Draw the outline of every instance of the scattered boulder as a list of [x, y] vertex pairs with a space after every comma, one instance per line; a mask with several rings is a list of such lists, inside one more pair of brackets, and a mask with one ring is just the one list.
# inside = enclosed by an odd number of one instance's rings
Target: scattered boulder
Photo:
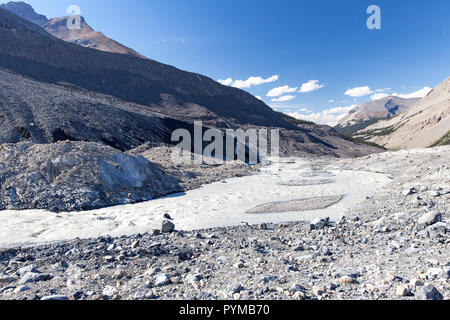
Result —
[[397, 286], [396, 292], [397, 296], [402, 297], [408, 296], [412, 293], [411, 292], [409, 288], [408, 285], [404, 284]]
[[162, 226], [161, 231], [163, 233], [172, 233], [175, 229], [175, 224], [167, 220], [165, 220], [162, 222]]
[[204, 277], [200, 274], [188, 274], [185, 279], [185, 283], [191, 284], [192, 285], [199, 282]]
[[178, 253], [178, 257], [180, 261], [186, 261], [191, 260], [194, 255], [192, 251], [187, 249], [186, 250], [182, 250]]
[[355, 279], [349, 276], [343, 276], [338, 280], [340, 284], [352, 284], [355, 280]]
[[48, 274], [39, 273], [33, 272], [28, 272], [19, 280], [19, 284], [24, 284], [33, 282], [46, 281], [51, 279], [52, 277]]
[[423, 215], [418, 219], [418, 224], [420, 225], [427, 226], [432, 225], [440, 221], [441, 221], [442, 217], [441, 213], [440, 213], [436, 211], [430, 211]]
[[173, 218], [167, 213], [165, 213], [163, 217], [168, 220], [173, 220]]
[[326, 288], [322, 286], [313, 286], [312, 291], [315, 296], [321, 296], [326, 292]]
[[405, 196], [407, 196], [415, 194], [417, 192], [415, 188], [411, 187], [411, 188], [406, 189], [401, 193]]
[[171, 280], [169, 275], [165, 273], [163, 273], [154, 277], [154, 282], [155, 286], [164, 286], [170, 284]]
[[316, 230], [320, 229], [325, 228], [325, 227], [330, 225], [330, 218], [328, 217], [326, 218], [317, 218], [313, 220], [310, 224], [310, 230]]
[[443, 296], [442, 295], [434, 286], [429, 285], [424, 287], [417, 292], [415, 296], [416, 300], [443, 300]]
[[14, 293], [18, 294], [22, 292], [24, 292], [30, 290], [30, 287], [29, 287], [25, 285], [22, 285], [20, 286], [16, 288], [15, 287]]

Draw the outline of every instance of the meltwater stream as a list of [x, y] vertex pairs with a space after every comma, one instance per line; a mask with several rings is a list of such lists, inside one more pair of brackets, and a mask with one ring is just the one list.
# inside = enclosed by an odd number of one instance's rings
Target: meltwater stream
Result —
[[[185, 193], [136, 204], [130, 204], [96, 210], [58, 214], [42, 210], [6, 211], [0, 212], [0, 246], [22, 243], [33, 243], [95, 237], [106, 235], [117, 236], [148, 232], [160, 228], [164, 213], [170, 213], [178, 230], [193, 230], [213, 227], [234, 226], [242, 224], [277, 223], [296, 221], [310, 221], [317, 217], [337, 219], [344, 215], [348, 209], [355, 206], [391, 180], [382, 174], [368, 172], [344, 170], [314, 170], [308, 160], [297, 158], [288, 158], [264, 168], [258, 173], [252, 176], [234, 178], [204, 186]], [[279, 203], [317, 197], [337, 198], [338, 202], [325, 208], [306, 211], [301, 207], [302, 201], [296, 201], [301, 205], [291, 209], [296, 211], [247, 213], [258, 206], [273, 207], [269, 203], [275, 202]]]

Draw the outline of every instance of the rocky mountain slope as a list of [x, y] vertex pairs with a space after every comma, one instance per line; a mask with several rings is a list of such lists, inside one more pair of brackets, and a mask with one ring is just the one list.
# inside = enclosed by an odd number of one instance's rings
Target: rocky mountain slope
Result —
[[[334, 132], [324, 133], [322, 128], [311, 125], [303, 127], [290, 124], [265, 104], [246, 92], [238, 89], [224, 86], [204, 76], [183, 71], [148, 59], [84, 48], [58, 39], [39, 27], [0, 8], [0, 38], [3, 44], [0, 48], [0, 67], [5, 72], [3, 80], [1, 107], [5, 110], [2, 116], [9, 123], [2, 128], [1, 142], [33, 141], [43, 143], [67, 139], [102, 142], [123, 150], [128, 150], [146, 141], [165, 141], [173, 129], [187, 126], [195, 120], [202, 120], [205, 125], [221, 128], [250, 127], [279, 127], [285, 133], [281, 142], [288, 153], [300, 152], [325, 155], [360, 155], [378, 151], [345, 140]], [[107, 111], [111, 106], [116, 116], [112, 118]], [[154, 118], [164, 119], [163, 124]], [[23, 112], [24, 108], [35, 111]], [[56, 130], [56, 138], [51, 135]], [[54, 115], [48, 118], [47, 113]]]
[[201, 119], [217, 126], [225, 127], [234, 124], [292, 127], [270, 108], [261, 101], [244, 91], [222, 85], [211, 79], [201, 75], [183, 71], [155, 61], [142, 59], [126, 55], [105, 52], [82, 47], [57, 39], [42, 29], [0, 8], [0, 38], [3, 44], [0, 48], [0, 66], [17, 72], [43, 82], [73, 85], [87, 90], [111, 95], [126, 101], [142, 104], [153, 110], [175, 117], [194, 120]]
[[394, 96], [390, 96], [381, 99], [362, 104], [351, 110], [347, 116], [340, 120], [335, 129], [339, 132], [346, 135], [350, 135], [357, 131], [361, 130], [374, 123], [382, 119], [388, 119], [406, 110], [418, 101], [420, 100], [415, 98], [406, 99]]
[[373, 142], [391, 149], [408, 149], [448, 143], [448, 138], [450, 127], [450, 78], [447, 78], [435, 88], [435, 89], [409, 109], [390, 119], [378, 122], [360, 131], [356, 132], [354, 136], [357, 138]]

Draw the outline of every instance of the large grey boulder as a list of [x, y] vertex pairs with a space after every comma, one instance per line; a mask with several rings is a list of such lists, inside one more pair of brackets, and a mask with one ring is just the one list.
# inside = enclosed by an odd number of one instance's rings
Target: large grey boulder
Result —
[[181, 191], [178, 180], [165, 174], [160, 167], [151, 163], [142, 156], [136, 156], [123, 153], [113, 148], [96, 143], [64, 141], [52, 144], [38, 144], [24, 143], [0, 145], [0, 204], [7, 209], [45, 209], [57, 212], [62, 211], [75, 211], [93, 209], [115, 205], [138, 202]]

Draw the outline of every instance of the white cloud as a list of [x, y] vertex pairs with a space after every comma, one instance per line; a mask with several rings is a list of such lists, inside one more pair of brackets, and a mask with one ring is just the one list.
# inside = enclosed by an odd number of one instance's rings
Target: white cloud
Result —
[[261, 96], [255, 96], [257, 99], [262, 100], [263, 100]]
[[389, 96], [388, 94], [384, 93], [376, 93], [372, 95], [370, 99], [372, 100], [372, 101], [381, 99]]
[[353, 97], [359, 97], [368, 95], [373, 93], [369, 86], [363, 86], [361, 87], [357, 87], [350, 89], [345, 92], [345, 96], [346, 95]]
[[315, 91], [324, 87], [324, 85], [318, 83], [321, 81], [317, 80], [310, 80], [307, 82], [302, 84], [301, 88], [299, 92], [301, 93], [305, 93]]
[[224, 85], [230, 86], [242, 89], [243, 88], [249, 88], [253, 86], [262, 84], [267, 83], [276, 82], [279, 78], [278, 74], [273, 76], [266, 79], [265, 79], [261, 77], [250, 77], [246, 80], [233, 80], [232, 78], [228, 78], [224, 80], [220, 79], [219, 78], [218, 82]]
[[381, 99], [390, 96], [395, 96], [407, 99], [412, 98], [422, 98], [426, 96], [431, 90], [432, 92], [432, 88], [426, 86], [426, 87], [423, 88], [414, 92], [407, 94], [402, 94], [396, 93], [388, 94], [384, 92], [388, 91], [393, 89], [389, 88], [381, 89], [377, 89], [373, 95], [370, 98], [372, 101]]
[[327, 102], [330, 103], [334, 103], [336, 101], [333, 99], [331, 99]]
[[408, 94], [400, 94], [396, 93], [392, 94], [392, 95], [407, 99], [410, 98], [422, 98], [429, 94], [433, 89], [429, 87], [424, 87], [424, 88]]
[[269, 105], [271, 108], [278, 111], [283, 110], [289, 110], [305, 112], [311, 113], [311, 111], [305, 107], [294, 106], [290, 105]]
[[339, 107], [323, 110], [325, 111], [315, 113], [303, 114], [301, 110], [297, 110], [296, 112], [291, 112], [287, 114], [298, 119], [303, 120], [310, 121], [314, 122], [318, 124], [326, 124], [332, 126], [337, 125], [338, 121], [343, 118], [347, 115], [349, 111], [356, 107], [356, 105], [352, 105], [345, 107]]
[[286, 85], [287, 86], [283, 86], [275, 88], [271, 90], [267, 93], [267, 97], [277, 97], [287, 93], [291, 93], [295, 92], [298, 88], [297, 87], [293, 88], [290, 88], [290, 87]]
[[[432, 88], [428, 87], [424, 87], [424, 88], [408, 94], [404, 94], [394, 93], [390, 94], [382, 93], [376, 93], [371, 96], [371, 100], [377, 100], [390, 96], [395, 96], [407, 99], [412, 98], [422, 98], [426, 96], [431, 90], [432, 92]], [[387, 89], [379, 89], [375, 91], [377, 92], [383, 92], [388, 90], [392, 90], [389, 88], [385, 88]]]
[[228, 78], [224, 80], [220, 79], [217, 81], [223, 85], [228, 86], [232, 84], [233, 82], [234, 81], [230, 78]]
[[322, 112], [326, 114], [336, 114], [347, 113], [356, 107], [358, 105], [350, 105], [352, 106], [340, 107], [334, 107], [336, 108], [327, 109], [323, 111]]
[[287, 96], [283, 96], [278, 98], [272, 99], [272, 102], [284, 102], [289, 101], [295, 98], [297, 96], [289, 95], [285, 95]]

